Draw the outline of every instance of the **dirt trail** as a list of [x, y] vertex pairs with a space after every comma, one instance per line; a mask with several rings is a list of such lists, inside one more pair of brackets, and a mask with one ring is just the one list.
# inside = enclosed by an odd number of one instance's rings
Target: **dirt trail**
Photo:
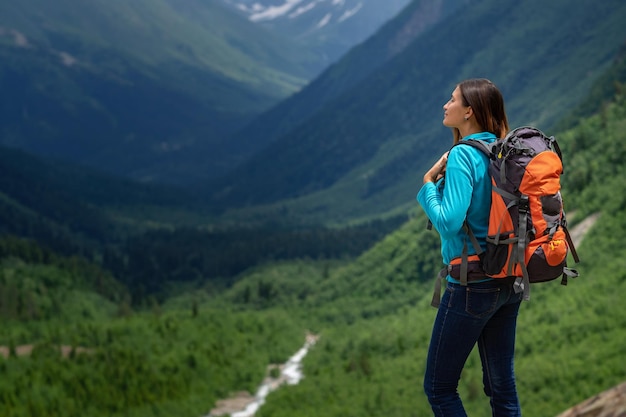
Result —
[[574, 227], [570, 229], [570, 234], [574, 243], [575, 247], [578, 247], [582, 241], [582, 240], [586, 234], [596, 222], [600, 216], [600, 213], [596, 213], [589, 216]]
[[[69, 357], [73, 349], [77, 353], [88, 353], [93, 350], [79, 346], [75, 347], [67, 345], [63, 345], [58, 347], [61, 356], [65, 358]], [[31, 355], [34, 347], [31, 343], [27, 345], [21, 345], [15, 347], [15, 352], [17, 356], [26, 356]], [[0, 346], [0, 356], [3, 356], [4, 358], [8, 358], [10, 354], [10, 349], [6, 346]]]

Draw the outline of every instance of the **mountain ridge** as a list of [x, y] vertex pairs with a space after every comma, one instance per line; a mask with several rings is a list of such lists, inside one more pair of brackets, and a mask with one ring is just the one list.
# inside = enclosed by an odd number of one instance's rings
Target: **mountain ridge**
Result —
[[[291, 209], [304, 217], [319, 218], [332, 212], [340, 216], [359, 210], [365, 215], [383, 214], [403, 204], [412, 193], [411, 178], [437, 154], [443, 152], [450, 142], [449, 135], [441, 125], [441, 107], [456, 82], [468, 77], [484, 76], [493, 80], [503, 90], [511, 125], [536, 124], [546, 130], [585, 95], [594, 79], [608, 67], [626, 38], [626, 32], [620, 22], [626, 11], [622, 3], [596, 5], [588, 0], [572, 6], [561, 3], [545, 10], [543, 23], [525, 20], [525, 16], [540, 5], [538, 1], [522, 3], [482, 1], [461, 9], [423, 36], [415, 39], [408, 47], [350, 90], [335, 98], [291, 130], [283, 134], [221, 181], [212, 184], [216, 203], [228, 208], [237, 216], [237, 207], [256, 206], [271, 212], [274, 203]], [[532, 27], [561, 17], [566, 9], [571, 17], [555, 32], [543, 32]], [[324, 201], [326, 208], [311, 205], [311, 200]], [[347, 203], [337, 195], [350, 195], [354, 204]], [[458, 32], [464, 33], [463, 42], [458, 42]], [[544, 62], [559, 63], [548, 67]]]

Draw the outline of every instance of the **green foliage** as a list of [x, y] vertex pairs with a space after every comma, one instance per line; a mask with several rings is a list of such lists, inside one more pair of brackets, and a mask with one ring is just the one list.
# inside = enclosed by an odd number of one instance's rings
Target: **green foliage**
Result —
[[308, 299], [318, 293], [319, 289], [335, 270], [348, 261], [328, 260], [316, 261], [287, 261], [272, 263], [246, 271], [244, 275], [225, 293], [225, 298], [229, 301], [244, 308], [263, 309], [270, 307], [278, 307], [299, 310]]
[[[435, 276], [441, 264], [437, 233], [426, 230], [426, 220], [423, 213], [407, 223], [396, 232], [388, 236], [371, 249], [359, 257], [358, 262], [351, 263], [338, 270], [327, 280], [322, 283], [309, 301], [314, 306], [330, 304], [321, 310], [321, 314], [329, 320], [336, 320], [335, 314], [344, 315], [349, 322], [359, 317], [372, 317], [387, 314], [397, 310], [400, 306], [413, 304], [417, 298], [422, 298], [414, 292], [426, 282], [430, 288], [431, 278]], [[343, 298], [347, 294], [351, 294], [352, 298], [347, 300], [344, 309], [342, 303], [333, 303], [334, 300]], [[420, 252], [419, 258], [413, 255]]]
[[[196, 416], [207, 413], [217, 399], [228, 395], [232, 391], [245, 389], [254, 392], [269, 363], [283, 362], [303, 341], [304, 331], [284, 311], [266, 311], [261, 314], [202, 308], [195, 315], [181, 310], [155, 315], [139, 314], [129, 318], [102, 320], [86, 320], [77, 317], [74, 325], [65, 324], [59, 329], [49, 329], [41, 335], [30, 356], [10, 357], [0, 361], [4, 377], [0, 383], [0, 413], [4, 416], [42, 415], [51, 416], [115, 416], [132, 415], [141, 416], [158, 415], [161, 405], [181, 416]], [[66, 358], [60, 357], [57, 346], [62, 344], [72, 346], [75, 351]], [[78, 346], [86, 346], [85, 350], [76, 350]]]
[[62, 257], [47, 249], [42, 248], [34, 242], [10, 237], [0, 238], [0, 319], [20, 322], [45, 321], [53, 319], [70, 320], [75, 317], [88, 318], [102, 317], [103, 312], [110, 310], [109, 304], [123, 299], [126, 293], [126, 289], [106, 271], [80, 257]]
[[603, 108], [599, 114], [582, 121], [578, 127], [560, 136], [559, 141], [564, 143], [564, 151], [567, 157], [564, 162], [564, 185], [567, 189], [572, 191], [573, 196], [567, 202], [584, 216], [600, 210], [604, 211], [611, 207], [618, 209], [623, 206], [623, 195], [624, 185], [623, 181], [626, 171], [622, 162], [626, 156], [626, 97], [622, 91], [616, 97], [615, 101]]

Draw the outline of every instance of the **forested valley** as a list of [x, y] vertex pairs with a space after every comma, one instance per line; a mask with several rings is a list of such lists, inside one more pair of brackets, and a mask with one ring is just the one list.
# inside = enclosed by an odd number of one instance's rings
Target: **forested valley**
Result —
[[[421, 377], [434, 309], [429, 306], [433, 279], [439, 264], [438, 237], [426, 228], [424, 214], [415, 208], [398, 227], [370, 247], [360, 246], [352, 252], [300, 252], [295, 244], [286, 244], [295, 251], [261, 263], [253, 262], [247, 270], [215, 274], [226, 279], [218, 284], [192, 278], [168, 283], [170, 297], [159, 296], [158, 288], [145, 287], [142, 297], [132, 298], [129, 282], [123, 283], [100, 263], [80, 257], [60, 255], [33, 242], [5, 236], [1, 242], [0, 311], [3, 324], [0, 337], [6, 355], [0, 358], [0, 414], [8, 416], [206, 416], [217, 400], [243, 390], [254, 392], [270, 363], [282, 363], [302, 345], [306, 331], [321, 336], [305, 360], [305, 378], [299, 385], [286, 387], [270, 395], [258, 416], [380, 416], [428, 415], [428, 407], [421, 391]], [[519, 325], [517, 371], [524, 413], [551, 416], [594, 394], [624, 380], [625, 305], [620, 301], [625, 283], [620, 241], [626, 234], [624, 175], [626, 102], [622, 86], [611, 103], [557, 135], [565, 156], [564, 193], [572, 227], [592, 214], [600, 216], [579, 247], [581, 276], [564, 288], [556, 282], [533, 285], [531, 301], [524, 303]], [[488, 413], [482, 389], [479, 359], [473, 355], [463, 377], [461, 392], [472, 415]], [[175, 246], [192, 241], [186, 231], [179, 236], [164, 234]], [[352, 229], [331, 236], [330, 240], [347, 239], [355, 235]], [[247, 253], [267, 256], [263, 244], [256, 249], [246, 246]], [[167, 264], [157, 250], [146, 249], [154, 259]], [[20, 347], [32, 345], [29, 355], [20, 354]], [[158, 248], [160, 238], [146, 239]]]

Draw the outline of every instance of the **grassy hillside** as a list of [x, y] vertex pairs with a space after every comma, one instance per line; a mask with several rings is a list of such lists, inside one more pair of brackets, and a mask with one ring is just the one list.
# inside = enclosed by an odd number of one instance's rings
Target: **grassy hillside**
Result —
[[[461, 9], [417, 38], [396, 57], [279, 138], [218, 184], [213, 184], [215, 203], [231, 207], [233, 216], [245, 217], [250, 210], [236, 210], [240, 206], [266, 209], [266, 216], [274, 216], [278, 209], [311, 221], [345, 220], [385, 213], [406, 204], [415, 187], [415, 180], [439, 153], [450, 145], [450, 134], [441, 124], [442, 106], [457, 82], [468, 77], [489, 77], [503, 90], [512, 126], [534, 123], [546, 131], [580, 102], [592, 84], [609, 66], [626, 38], [626, 30], [622, 22], [626, 13], [626, 4], [616, 1], [598, 5], [592, 1], [568, 2], [552, 2], [550, 7], [539, 1], [522, 2], [485, 0]], [[559, 21], [559, 30], [549, 30]]]

